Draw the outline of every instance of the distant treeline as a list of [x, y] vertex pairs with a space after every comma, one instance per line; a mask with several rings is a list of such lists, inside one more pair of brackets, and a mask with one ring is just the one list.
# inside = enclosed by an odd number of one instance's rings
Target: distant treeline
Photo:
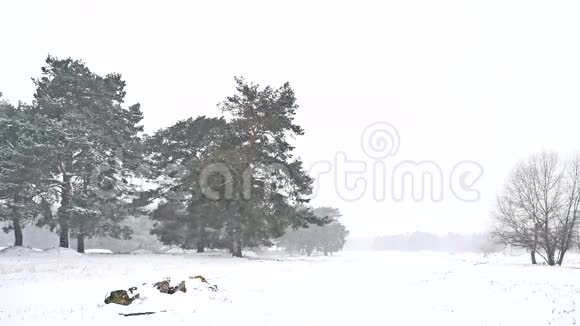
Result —
[[390, 235], [378, 237], [373, 240], [371, 245], [373, 250], [385, 250], [416, 251], [427, 250], [434, 251], [457, 252], [490, 252], [500, 250], [502, 246], [494, 243], [487, 234], [469, 234], [465, 235], [461, 234], [449, 233], [445, 235], [438, 235], [430, 233], [420, 232], [397, 235]]

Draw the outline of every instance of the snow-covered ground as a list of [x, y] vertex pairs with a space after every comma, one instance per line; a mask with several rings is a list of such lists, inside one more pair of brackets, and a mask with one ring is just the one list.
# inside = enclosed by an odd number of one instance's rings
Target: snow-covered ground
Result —
[[[119, 325], [123, 324], [156, 325], [177, 325], [422, 325], [574, 325], [580, 314], [575, 308], [580, 297], [580, 255], [570, 255], [564, 267], [530, 266], [527, 256], [464, 254], [377, 252], [345, 252], [333, 257], [259, 257], [236, 259], [218, 253], [196, 254], [81, 255], [71, 251], [55, 249], [42, 252], [8, 249], [0, 254], [0, 325], [31, 325], [35, 320], [45, 325], [61, 325], [85, 320], [82, 325]], [[129, 306], [105, 305], [103, 301], [108, 291], [128, 288], [135, 285], [145, 292], [146, 298]], [[188, 291], [171, 295], [152, 292], [149, 284], [169, 277], [174, 284], [186, 279]], [[188, 277], [202, 275], [219, 288], [218, 292], [211, 292], [204, 283]], [[159, 312], [148, 316], [124, 317], [118, 313], [144, 312]]]

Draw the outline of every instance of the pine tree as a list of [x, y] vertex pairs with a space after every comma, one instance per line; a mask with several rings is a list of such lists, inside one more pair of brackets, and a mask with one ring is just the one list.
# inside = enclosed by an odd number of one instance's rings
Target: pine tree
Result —
[[325, 223], [309, 214], [297, 214], [294, 207], [309, 202], [307, 197], [312, 192], [312, 180], [305, 171], [301, 160], [291, 155], [294, 148], [290, 143], [290, 139], [304, 134], [304, 130], [293, 121], [298, 108], [294, 92], [288, 83], [276, 89], [269, 87], [260, 88], [259, 85], [246, 82], [243, 78], [235, 78], [237, 93], [220, 104], [220, 108], [229, 120], [229, 134], [221, 150], [222, 154], [221, 159], [230, 167], [236, 189], [235, 194], [230, 200], [235, 201], [234, 210], [228, 216], [227, 222], [232, 241], [232, 255], [240, 257], [243, 245], [271, 244], [271, 239], [280, 236], [288, 226], [300, 226], [308, 220], [317, 223]]
[[[203, 195], [204, 187], [200, 182], [204, 168], [212, 162], [217, 143], [225, 125], [225, 120], [216, 118], [207, 118], [202, 116], [195, 119], [190, 118], [178, 122], [173, 126], [158, 131], [147, 143], [150, 151], [149, 160], [153, 171], [158, 171], [153, 175], [159, 187], [148, 194], [146, 202], [158, 201], [159, 205], [153, 212], [152, 217], [156, 222], [152, 233], [158, 235], [163, 244], [177, 245], [187, 249], [196, 248], [198, 252], [202, 252], [210, 243], [215, 241], [219, 231], [223, 225], [224, 208], [216, 201]], [[211, 186], [215, 186], [222, 182], [213, 175]]]
[[43, 145], [51, 138], [52, 127], [49, 121], [38, 115], [34, 115], [31, 109], [21, 104], [17, 108], [0, 99], [0, 220], [11, 221], [11, 225], [4, 229], [5, 233], [13, 229], [15, 238], [14, 246], [22, 246], [23, 242], [22, 228], [35, 220], [40, 211], [40, 184], [42, 176], [42, 157], [47, 155], [47, 147]]
[[59, 207], [56, 216], [47, 213], [43, 222], [59, 229], [60, 247], [68, 247], [70, 231], [77, 237], [79, 251], [83, 250], [85, 238], [104, 233], [113, 236], [126, 235], [127, 230], [121, 227], [119, 221], [127, 214], [122, 208], [126, 203], [126, 193], [130, 191], [126, 177], [128, 172], [139, 160], [138, 146], [140, 138], [142, 114], [138, 104], [124, 109], [125, 83], [119, 74], [109, 74], [103, 77], [91, 72], [82, 61], [70, 59], [61, 60], [49, 55], [42, 70], [42, 77], [35, 80], [36, 88], [34, 107], [37, 113], [53, 121], [59, 135], [50, 145], [50, 154], [45, 157], [45, 165], [50, 167], [51, 187], [57, 188], [57, 195], [53, 197]]
[[147, 141], [147, 146], [151, 151], [148, 158], [153, 170], [159, 173], [152, 177], [159, 186], [145, 195], [144, 203], [156, 202], [158, 206], [152, 216], [157, 222], [153, 231], [165, 244], [176, 244], [188, 248], [195, 246], [200, 252], [207, 245], [227, 246], [234, 256], [242, 256], [242, 246], [272, 245], [272, 239], [281, 236], [288, 227], [302, 227], [310, 223], [323, 224], [328, 221], [317, 217], [308, 209], [296, 210], [294, 206], [306, 203], [311, 190], [312, 179], [305, 173], [300, 160], [292, 156], [293, 149], [288, 140], [304, 133], [293, 121], [297, 107], [294, 93], [288, 84], [276, 89], [246, 83], [243, 79], [236, 78], [237, 93], [219, 105], [229, 120], [201, 118], [180, 121], [173, 126], [159, 131]]

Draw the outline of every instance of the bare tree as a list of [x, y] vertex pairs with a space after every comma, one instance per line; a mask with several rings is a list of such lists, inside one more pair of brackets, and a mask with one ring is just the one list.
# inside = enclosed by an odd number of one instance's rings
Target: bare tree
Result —
[[494, 213], [496, 224], [492, 233], [494, 237], [504, 243], [528, 249], [531, 254], [532, 263], [536, 264], [536, 253], [549, 265], [562, 264], [565, 254], [572, 244], [572, 240], [577, 227], [578, 213], [578, 207], [580, 203], [580, 160], [577, 156], [567, 164], [563, 164], [555, 152], [543, 152], [519, 163], [516, 167], [503, 192], [498, 198], [497, 208]]
[[567, 175], [564, 186], [565, 196], [560, 214], [559, 229], [561, 233], [558, 236], [559, 241], [558, 245], [559, 253], [557, 259], [557, 264], [561, 265], [563, 261], [565, 253], [573, 244], [574, 235], [577, 233], [579, 214], [580, 198], [580, 156], [576, 155], [570, 162], [567, 168]]

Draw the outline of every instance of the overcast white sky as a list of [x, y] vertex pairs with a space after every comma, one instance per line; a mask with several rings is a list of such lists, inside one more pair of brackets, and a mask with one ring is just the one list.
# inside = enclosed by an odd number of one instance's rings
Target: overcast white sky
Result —
[[150, 2], [142, 1], [19, 1], [0, 2], [0, 91], [11, 101], [31, 101], [34, 87], [30, 77], [38, 77], [47, 54], [83, 59], [97, 73], [121, 72], [128, 84], [128, 103], [140, 102], [145, 115], [146, 130], [150, 132], [190, 116], [219, 114], [215, 104], [234, 92], [233, 76], [240, 75], [263, 85], [278, 85], [288, 80], [296, 91], [300, 106], [299, 119], [307, 134], [297, 142], [298, 152], [308, 166], [320, 160], [333, 160], [337, 152], [344, 152], [349, 159], [373, 161], [366, 157], [360, 146], [360, 136], [365, 126], [377, 121], [386, 121], [396, 127], [400, 135], [400, 148], [396, 155], [387, 159], [388, 167], [402, 161], [435, 161], [447, 177], [456, 163], [463, 160], [476, 160], [485, 170], [475, 187], [481, 191], [480, 201], [468, 203], [455, 199], [445, 183], [442, 203], [405, 201], [395, 203], [388, 194], [386, 201], [376, 202], [370, 192], [357, 202], [345, 202], [336, 194], [333, 175], [322, 175], [320, 192], [312, 204], [339, 207], [345, 215], [344, 220], [354, 237], [415, 231], [444, 232], [477, 232], [486, 230], [494, 198], [515, 162], [535, 151], [554, 148], [566, 156], [580, 149], [580, 1], [510, 1], [506, 0], [466, 1], [362, 1], [340, 2], [289, 1], [285, 3], [234, 1], [206, 1], [202, 3], [167, 1]]

